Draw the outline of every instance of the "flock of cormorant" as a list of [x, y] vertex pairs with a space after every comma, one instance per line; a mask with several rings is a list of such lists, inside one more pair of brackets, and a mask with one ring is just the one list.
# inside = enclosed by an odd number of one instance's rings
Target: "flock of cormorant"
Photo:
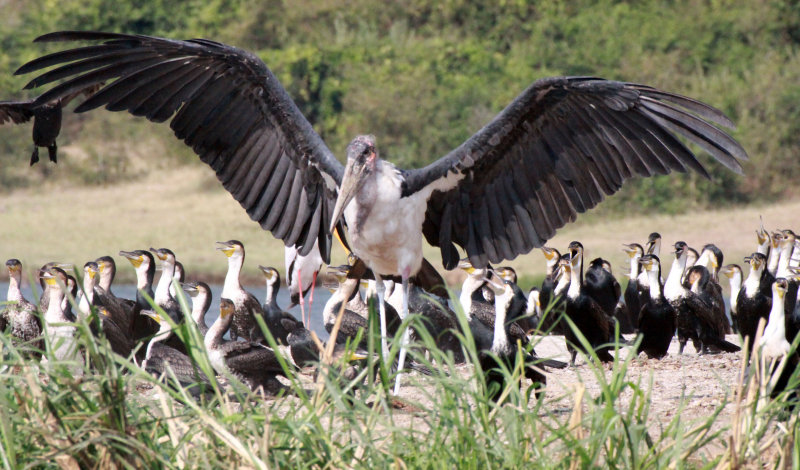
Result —
[[[722, 265], [722, 250], [710, 243], [698, 252], [682, 241], [674, 242], [668, 278], [662, 278], [660, 234], [652, 233], [644, 247], [637, 243], [622, 245], [630, 257], [629, 280], [624, 294], [607, 261], [598, 257], [584, 266], [582, 243], [572, 241], [563, 256], [555, 248], [541, 248], [549, 271], [542, 283], [525, 294], [518, 285], [513, 268], [476, 268], [465, 258], [458, 266], [466, 273], [457, 305], [415, 284], [410, 288], [409, 311], [422, 319], [410, 328], [412, 340], [427, 335], [456, 365], [469, 361], [463, 342], [472, 341], [492, 400], [498, 397], [508, 376], [500, 369], [513, 370], [520, 351], [525, 373], [540, 394], [546, 382], [546, 368], [566, 368], [566, 362], [538, 357], [532, 347], [534, 335], [562, 335], [574, 365], [578, 351], [601, 362], [612, 362], [619, 347], [630, 347], [633, 354], [658, 359], [665, 357], [675, 334], [678, 338], [680, 355], [690, 339], [699, 354], [738, 352], [741, 347], [726, 340], [726, 333], [737, 332], [750, 353], [757, 347], [766, 358], [780, 358], [788, 354], [800, 327], [798, 284], [800, 277], [800, 244], [791, 230], [770, 232], [760, 229], [757, 251], [743, 260], [750, 265], [746, 279], [739, 264]], [[158, 376], [171, 373], [193, 391], [215, 379], [202, 373], [173, 329], [185, 321], [197, 329], [214, 370], [221, 375], [231, 374], [253, 389], [273, 396], [287, 388], [277, 377], [319, 364], [322, 349], [305, 324], [276, 304], [282, 278], [276, 268], [260, 266], [267, 286], [263, 304], [238, 282], [246, 253], [240, 241], [217, 242], [228, 263], [218, 317], [209, 327], [205, 318], [211, 304], [211, 290], [205, 282], [184, 282], [185, 270], [172, 251], [165, 248], [119, 252], [137, 270], [137, 299], [118, 298], [111, 289], [116, 272], [115, 259], [107, 255], [85, 263], [77, 280], [66, 264], [48, 263], [38, 271], [42, 289], [38, 305], [25, 299], [20, 288], [23, 276], [22, 264], [15, 258], [5, 262], [10, 280], [5, 308], [0, 313], [0, 329], [22, 348], [27, 360], [47, 362], [43, 358], [82, 361], [77, 321], [88, 320], [92, 336], [104, 335], [114, 353], [136, 362], [141, 368]], [[367, 335], [372, 320], [369, 303], [376, 299], [376, 281], [352, 253], [346, 265], [329, 267], [331, 295], [323, 310], [325, 329], [331, 333], [338, 319], [337, 352], [344, 353], [347, 344], [354, 343], [351, 358], [355, 372], [366, 357]], [[398, 313], [403, 301], [392, 281], [384, 281], [387, 292], [387, 340], [400, 337], [402, 321]], [[288, 271], [299, 266], [313, 275], [321, 269], [317, 256], [289, 260]], [[774, 397], [786, 386], [800, 356], [795, 351], [772, 393]], [[174, 290], [179, 285], [192, 300], [191, 317], [185, 319]], [[720, 273], [729, 279], [730, 316], [726, 315]], [[279, 349], [273, 349], [258, 322], [259, 316]], [[427, 374], [429, 369], [412, 361], [407, 367]], [[156, 262], [162, 267], [159, 281], [155, 284]], [[85, 369], [76, 361], [73, 372], [80, 375]], [[277, 356], [282, 354], [291, 371], [282, 366]], [[300, 303], [311, 288], [295, 297]], [[759, 321], [763, 331], [757, 344]]]
[[[400, 386], [409, 341], [421, 331], [398, 330], [411, 312], [422, 314], [439, 347], [462, 361], [458, 320], [443, 298], [429, 300], [442, 279], [422, 255], [422, 239], [439, 248], [445, 269], [463, 268], [470, 272], [460, 297], [467, 324], [485, 370], [506, 366], [524, 347], [525, 377], [544, 385], [544, 367], [565, 367], [564, 362], [539, 360], [529, 345], [528, 331], [537, 328], [564, 333], [573, 364], [579, 349], [605, 362], [613, 360], [618, 331], [642, 333], [638, 350], [654, 358], [663, 357], [675, 331], [682, 351], [689, 339], [700, 353], [738, 351], [724, 336], [733, 327], [752, 340], [754, 319], [776, 315], [762, 338], [766, 351], [784, 351], [776, 306], [784, 286], [784, 341], [792, 340], [796, 284], [791, 257], [795, 239], [791, 231], [759, 235], [759, 252], [747, 260], [752, 270], [745, 281], [738, 266], [722, 267], [722, 252], [710, 244], [697, 253], [681, 241], [675, 244], [675, 258], [666, 281], [661, 284], [660, 238], [654, 235], [645, 245], [627, 244], [632, 276], [623, 299], [608, 263], [599, 258], [584, 265], [582, 243], [572, 242], [564, 255], [544, 246], [557, 230], [619, 189], [626, 179], [692, 170], [708, 178], [708, 172], [679, 137], [698, 146], [730, 170], [740, 174], [748, 153], [721, 127], [735, 127], [721, 111], [697, 100], [644, 85], [589, 77], [555, 77], [536, 80], [491, 121], [455, 149], [422, 169], [403, 170], [380, 158], [374, 135], [357, 135], [346, 148], [347, 162], [343, 165], [316, 132], [269, 68], [251, 52], [206, 39], [177, 40], [134, 34], [64, 31], [41, 35], [36, 42], [87, 41], [91, 44], [45, 55], [21, 66], [15, 74], [39, 72], [24, 88], [56, 84], [32, 100], [0, 102], [0, 123], [34, 120], [33, 145], [47, 147], [54, 162], [63, 106], [80, 95], [86, 97], [74, 110], [82, 113], [102, 106], [165, 123], [213, 169], [222, 184], [254, 220], [289, 247], [289, 257], [313, 258], [316, 264], [329, 263], [334, 233], [358, 261], [333, 270], [340, 283], [325, 314], [326, 327], [340, 328], [339, 342], [365, 326], [364, 304], [356, 295], [361, 278], [371, 279], [379, 317], [382, 356], [388, 359], [391, 332], [400, 337], [395, 394]], [[139, 291], [136, 301], [116, 299], [110, 292], [108, 260], [85, 266], [83, 299], [76, 315], [87, 315], [89, 305], [100, 305], [94, 332], [121, 338], [115, 349], [124, 354], [133, 343], [149, 340], [135, 355], [148, 368], [172, 363], [172, 355], [183, 354], [169, 329], [182, 315], [170, 290], [172, 277], [180, 272], [172, 251], [152, 250], [163, 265], [162, 281], [152, 290], [155, 259], [149, 251], [120, 252], [136, 267]], [[291, 345], [293, 338], [308, 343], [304, 324], [278, 309], [271, 294], [265, 307], [243, 289], [238, 278], [244, 259], [243, 245], [231, 240], [218, 246], [229, 260], [219, 318], [205, 334], [205, 345], [215, 369], [229, 371], [253, 387], [272, 392], [280, 388], [276, 358], [255, 318], [262, 314], [274, 339]], [[62, 268], [53, 264], [40, 270], [45, 287], [39, 312], [61, 337], [70, 338], [71, 309], [62, 288], [72, 281]], [[516, 287], [514, 270], [489, 267], [541, 247], [548, 262], [548, 276], [541, 289], [526, 296]], [[298, 298], [316, 281], [315, 270], [288, 269], [287, 278]], [[732, 326], [727, 320], [718, 277], [721, 271], [736, 289]], [[199, 284], [187, 287], [201, 306], [207, 303], [208, 289]], [[273, 295], [280, 277], [270, 267], [263, 270]], [[197, 374], [184, 354], [174, 364], [183, 364], [187, 380]], [[150, 312], [151, 297], [172, 321]], [[77, 353], [65, 338], [57, 355]], [[489, 385], [504, 379], [494, 372], [485, 376]], [[541, 306], [555, 305], [535, 321]], [[563, 318], [553, 314], [563, 308]]]

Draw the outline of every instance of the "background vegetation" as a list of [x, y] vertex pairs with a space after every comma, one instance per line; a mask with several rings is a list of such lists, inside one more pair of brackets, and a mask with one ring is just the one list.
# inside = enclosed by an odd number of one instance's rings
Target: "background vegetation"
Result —
[[[369, 132], [377, 135], [384, 156], [403, 166], [420, 166], [442, 155], [476, 131], [536, 78], [577, 73], [648, 84], [695, 97], [721, 108], [739, 125], [734, 133], [752, 156], [742, 178], [716, 165], [708, 165], [715, 182], [710, 183], [695, 176], [656, 178], [634, 181], [602, 208], [604, 212], [657, 209], [677, 213], [687, 207], [713, 207], [716, 203], [770, 201], [796, 194], [794, 182], [799, 175], [797, 135], [800, 127], [800, 63], [796, 57], [800, 36], [800, 7], [797, 2], [777, 0], [724, 1], [636, 1], [589, 0], [532, 2], [509, 0], [479, 4], [465, 0], [416, 0], [383, 2], [327, 0], [322, 1], [200, 0], [134, 2], [111, 0], [7, 0], [0, 5], [0, 98], [10, 99], [25, 96], [20, 90], [29, 78], [11, 76], [16, 67], [52, 48], [31, 42], [38, 35], [60, 29], [96, 29], [182, 38], [209, 37], [257, 52], [275, 72], [330, 147], [339, 155], [353, 134]], [[0, 186], [6, 190], [52, 181], [58, 184], [113, 183], [120, 180], [145, 177], [150, 172], [177, 165], [201, 164], [171, 136], [169, 128], [142, 123], [127, 116], [99, 112], [67, 116], [60, 144], [64, 149], [63, 166], [39, 165], [31, 171], [26, 164], [30, 148], [30, 126], [0, 129]]]

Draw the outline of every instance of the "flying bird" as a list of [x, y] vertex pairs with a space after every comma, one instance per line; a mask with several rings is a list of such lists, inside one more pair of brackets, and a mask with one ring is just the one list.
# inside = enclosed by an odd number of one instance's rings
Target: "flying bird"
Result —
[[[380, 158], [375, 136], [357, 135], [346, 148], [347, 163], [343, 167], [262, 60], [250, 52], [206, 39], [178, 40], [118, 33], [63, 31], [40, 36], [36, 41], [102, 41], [94, 44], [45, 55], [18, 68], [16, 75], [58, 66], [30, 80], [26, 89], [61, 82], [35, 99], [37, 106], [100, 83], [106, 84], [74, 110], [81, 113], [103, 106], [112, 111], [127, 111], [155, 122], [164, 122], [215, 171], [219, 180], [255, 221], [289, 246], [298, 245], [300, 255], [308, 255], [316, 241], [325, 263], [330, 262], [331, 232], [338, 225], [346, 234], [353, 252], [377, 275], [400, 275], [407, 301], [409, 279], [422, 265], [422, 240], [440, 248], [445, 269], [454, 269], [461, 258], [455, 245], [462, 247], [473, 266], [482, 268], [543, 246], [555, 231], [618, 190], [627, 178], [693, 170], [708, 178], [708, 173], [678, 136], [697, 144], [729, 169], [741, 174], [740, 160], [748, 159], [744, 148], [717, 125], [732, 128], [733, 124], [721, 111], [696, 100], [643, 85], [588, 77], [555, 77], [536, 80], [490, 122], [459, 146], [422, 169], [403, 170]], [[384, 297], [383, 283], [378, 280], [380, 306]]]

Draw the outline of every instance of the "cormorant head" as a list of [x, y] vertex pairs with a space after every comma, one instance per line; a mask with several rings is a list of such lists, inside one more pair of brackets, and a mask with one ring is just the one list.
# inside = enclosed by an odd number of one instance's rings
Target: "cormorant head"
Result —
[[196, 297], [199, 293], [199, 282], [190, 282], [186, 283], [181, 281], [181, 286], [184, 291], [191, 297]]
[[96, 262], [91, 261], [84, 264], [84, 276], [91, 280], [94, 280], [96, 276], [99, 272], [99, 268]]
[[234, 312], [235, 307], [233, 302], [229, 299], [225, 298], [220, 298], [220, 318], [225, 319]]
[[244, 256], [244, 249], [243, 245], [240, 241], [236, 240], [230, 240], [225, 242], [216, 242], [217, 246], [216, 249], [223, 252], [228, 258], [241, 257], [243, 260]]
[[684, 255], [688, 252], [689, 248], [687, 244], [683, 241], [679, 241], [674, 244], [675, 251], [674, 253], [677, 259]]
[[559, 259], [560, 259], [561, 255], [557, 249], [549, 247], [540, 247], [541, 250], [547, 261], [547, 265], [553, 265], [557, 264]]
[[60, 284], [68, 287], [67, 282], [68, 276], [64, 270], [56, 266], [50, 266], [40, 271], [40, 276], [46, 285], [51, 286], [57, 286]]
[[457, 266], [468, 274], [470, 275], [475, 274], [478, 270], [472, 264], [469, 259], [470, 258], [464, 258], [459, 261], [459, 262]]
[[137, 269], [141, 266], [143, 266], [148, 269], [150, 265], [154, 265], [154, 259], [152, 255], [148, 251], [142, 250], [135, 250], [130, 252], [126, 251], [120, 251], [119, 255], [124, 257]]
[[741, 279], [742, 272], [741, 267], [736, 264], [728, 264], [730, 265], [723, 266], [720, 270], [720, 274], [725, 276], [729, 279], [734, 278], [738, 274]]
[[660, 268], [660, 259], [655, 255], [651, 255], [647, 254], [649, 255], [644, 255], [639, 259], [639, 263], [645, 271], [653, 271]]
[[660, 233], [654, 232], [649, 235], [648, 240], [645, 247], [645, 254], [654, 254], [658, 256], [660, 253], [661, 241], [662, 239]]
[[[346, 281], [348, 273], [350, 269], [350, 265], [341, 265], [334, 267], [328, 267], [328, 274], [334, 277], [336, 282], [338, 285], [342, 284]], [[331, 289], [335, 291], [335, 288]]]
[[712, 268], [717, 269], [722, 265], [724, 258], [722, 251], [714, 244], [707, 244], [703, 247], [700, 258], [705, 259], [711, 264]]
[[16, 277], [17, 273], [21, 273], [22, 269], [22, 263], [17, 259], [10, 259], [6, 261], [6, 266], [10, 277]]
[[163, 262], [168, 262], [175, 263], [175, 257], [174, 253], [170, 250], [166, 248], [162, 248], [156, 249], [152, 247], [148, 250], [155, 254], [156, 257]]
[[375, 143], [375, 137], [371, 135], [360, 135], [351, 141], [346, 150], [347, 160], [337, 198], [332, 215], [329, 231], [333, 232], [335, 226], [349, 203], [363, 186], [368, 176], [374, 173], [377, 165], [378, 153]]
[[623, 250], [631, 259], [637, 257], [637, 256], [641, 257], [644, 253], [642, 246], [637, 243], [633, 243], [629, 244], [623, 244]]
[[771, 239], [769, 234], [764, 228], [762, 223], [762, 226], [756, 232], [758, 245], [763, 245], [771, 241]]
[[267, 283], [268, 284], [273, 286], [280, 283], [280, 274], [275, 268], [258, 265], [259, 268], [264, 276]]
[[785, 229], [781, 231], [782, 238], [780, 243], [781, 247], [789, 245], [793, 246], [796, 239], [796, 235], [791, 229]]
[[760, 271], [766, 264], [767, 260], [766, 256], [760, 253], [756, 252], [751, 254], [751, 255], [744, 258], [744, 261], [750, 264], [752, 270], [756, 271]]
[[568, 250], [570, 257], [571, 262], [573, 267], [576, 267], [581, 260], [583, 255], [584, 249], [582, 244], [578, 241], [574, 241], [569, 244]]
[[786, 279], [782, 278], [779, 278], [774, 281], [772, 287], [773, 297], [783, 299], [788, 288], [788, 283]]
[[507, 267], [502, 267], [492, 272], [498, 276], [504, 281], [508, 281], [512, 283], [516, 284], [517, 280], [517, 273], [512, 267], [506, 266]]
[[109, 272], [112, 277], [115, 273], [116, 269], [116, 265], [114, 259], [110, 256], [103, 256], [96, 259], [95, 262], [98, 266], [99, 271], [101, 275]]
[[687, 271], [685, 277], [685, 282], [684, 286], [694, 291], [698, 288], [702, 289], [711, 277], [706, 267], [699, 265], [695, 266], [691, 266]]

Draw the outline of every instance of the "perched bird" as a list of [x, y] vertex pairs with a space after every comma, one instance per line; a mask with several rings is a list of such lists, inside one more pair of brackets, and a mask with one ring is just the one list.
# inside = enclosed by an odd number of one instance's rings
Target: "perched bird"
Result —
[[[557, 249], [549, 247], [541, 247], [541, 250], [546, 260], [546, 266], [545, 277], [541, 285], [540, 303], [545, 312], [549, 308], [553, 313], [547, 316], [555, 321], [558, 317], [557, 308], [560, 304], [562, 299], [557, 299], [552, 295], [556, 284], [557, 270], [561, 259], [561, 255]], [[544, 329], [549, 329], [549, 325]], [[551, 301], [553, 304], [551, 307]]]
[[759, 320], [763, 318], [766, 322], [769, 317], [773, 297], [772, 286], [774, 279], [767, 269], [767, 256], [757, 252], [744, 259], [751, 268], [743, 285], [743, 289], [739, 290], [736, 300], [736, 315], [739, 332], [742, 336], [742, 340], [748, 344], [748, 352], [753, 350]]
[[[143, 311], [151, 310], [154, 295], [153, 288], [153, 281], [155, 273], [155, 261], [153, 256], [149, 251], [141, 250], [133, 251], [120, 251], [119, 255], [124, 257], [129, 261], [136, 271], [137, 283], [136, 305], [132, 323], [132, 336], [135, 342], [146, 341], [158, 332], [159, 326], [152, 318], [139, 313]], [[136, 353], [138, 363], [144, 360], [145, 348], [140, 348]]]
[[710, 275], [708, 280], [703, 287], [705, 297], [709, 302], [715, 315], [723, 319], [726, 326], [726, 333], [732, 333], [731, 323], [726, 315], [725, 304], [721, 287], [719, 283], [719, 271], [723, 262], [723, 253], [715, 244], [707, 244], [703, 248], [698, 259], [694, 264], [706, 267]]
[[174, 279], [176, 279], [176, 267], [177, 263], [175, 254], [170, 250], [166, 248], [161, 248], [157, 249], [151, 247], [150, 250], [160, 261], [161, 271], [161, 275], [155, 289], [153, 298], [154, 302], [166, 312], [175, 323], [179, 323], [183, 321], [183, 312], [178, 302], [171, 291]]
[[265, 323], [276, 342], [287, 344], [287, 335], [296, 328], [296, 325], [291, 328], [286, 328], [285, 322], [289, 322], [300, 323], [290, 314], [284, 311], [278, 306], [277, 301], [281, 281], [280, 275], [276, 269], [259, 265], [259, 268], [264, 275], [266, 283], [266, 292], [265, 303], [262, 305]]
[[619, 283], [613, 275], [610, 263], [602, 258], [596, 258], [590, 262], [588, 267], [585, 272], [583, 281], [586, 294], [593, 298], [608, 316], [616, 321], [620, 327], [620, 333], [628, 334], [634, 332], [635, 324], [630, 322], [628, 317], [627, 312], [618, 307], [622, 294], [621, 287]]
[[[26, 89], [64, 80], [34, 100], [37, 106], [100, 82], [112, 81], [75, 109], [80, 112], [104, 106], [112, 110], [126, 110], [155, 122], [169, 121], [176, 134], [216, 171], [217, 176], [253, 219], [287, 245], [297, 245], [305, 256], [318, 240], [322, 259], [329, 262], [333, 228], [347, 235], [353, 252], [376, 274], [381, 317], [385, 315], [382, 276], [400, 275], [404, 298], [408, 299], [409, 279], [422, 268], [422, 239], [439, 248], [446, 269], [456, 268], [460, 258], [456, 244], [464, 248], [473, 265], [482, 268], [542, 246], [561, 227], [617, 190], [627, 178], [691, 169], [708, 178], [708, 173], [677, 135], [697, 144], [730, 169], [741, 174], [746, 151], [731, 137], [713, 124], [733, 128], [733, 123], [719, 111], [699, 101], [638, 84], [608, 81], [592, 77], [557, 77], [537, 80], [486, 126], [446, 156], [421, 169], [401, 170], [380, 158], [374, 136], [356, 136], [347, 147], [347, 165], [340, 164], [265, 64], [251, 53], [209, 40], [184, 41], [129, 34], [64, 31], [41, 36], [38, 41], [106, 41], [98, 45], [57, 52], [26, 63], [15, 72], [20, 75], [52, 66], [58, 67], [29, 81]], [[402, 363], [406, 347], [400, 349]]]
[[9, 278], [9, 282], [6, 299], [7, 303], [0, 313], [0, 334], [6, 332], [7, 327], [14, 345], [26, 344], [31, 348], [23, 352], [24, 356], [38, 361], [41, 357], [41, 351], [45, 348], [41, 339], [42, 331], [41, 321], [36, 306], [26, 299], [21, 291], [22, 277], [22, 263], [16, 259], [8, 259], [5, 264]]
[[[607, 315], [596, 301], [586, 293], [583, 283], [583, 273], [582, 264], [583, 246], [578, 242], [574, 241], [569, 245], [570, 257], [569, 265], [570, 283], [566, 295], [566, 315], [589, 343], [601, 362], [610, 362], [615, 359], [610, 352], [613, 348], [614, 334], [613, 320]], [[578, 350], [585, 350], [573, 329], [569, 328], [565, 333], [565, 341], [571, 356], [571, 363], [574, 364]]]
[[701, 354], [720, 351], [729, 352], [737, 352], [742, 348], [727, 341], [725, 335], [728, 325], [724, 316], [720, 316], [709, 297], [707, 284], [711, 277], [709, 271], [703, 266], [696, 265], [689, 268], [686, 273], [686, 293], [684, 299], [693, 298], [686, 301], [691, 310], [690, 314], [702, 348]]
[[98, 266], [99, 272], [99, 277], [98, 284], [95, 288], [95, 295], [98, 303], [107, 309], [110, 316], [121, 329], [131, 334], [133, 330], [134, 318], [136, 314], [136, 301], [118, 297], [112, 292], [112, 286], [116, 273], [116, 264], [114, 260], [111, 256], [103, 256], [95, 260]]
[[49, 357], [57, 361], [68, 361], [73, 364], [67, 366], [75, 377], [83, 376], [83, 355], [76, 337], [77, 333], [77, 328], [71, 319], [67, 318], [62, 303], [66, 295], [65, 291], [67, 279], [67, 274], [60, 268], [53, 266], [46, 271], [40, 272], [40, 276], [48, 286], [48, 309], [43, 314], [44, 323], [43, 328]]
[[[772, 361], [772, 367], [768, 368], [770, 376], [769, 381], [771, 388], [769, 392], [771, 398], [775, 399], [787, 389], [790, 380], [800, 363], [800, 358], [797, 351], [791, 351], [791, 345], [786, 335], [785, 326], [785, 315], [784, 302], [788, 287], [787, 279], [777, 278], [772, 285], [772, 305], [769, 315], [769, 320], [760, 339], [759, 345], [763, 357]], [[793, 389], [786, 398], [795, 406], [797, 398], [797, 390]], [[778, 370], [782, 359], [784, 363], [782, 370]]]
[[173, 334], [172, 326], [169, 322], [164, 320], [159, 313], [151, 310], [145, 310], [140, 313], [153, 319], [159, 326], [158, 332], [150, 341], [147, 346], [144, 360], [141, 365], [142, 369], [156, 376], [165, 378], [174, 376], [180, 386], [184, 388], [196, 397], [207, 394], [212, 392], [212, 379], [208, 377], [188, 355], [163, 343]]
[[263, 316], [264, 312], [261, 305], [255, 296], [242, 287], [240, 281], [240, 273], [244, 263], [245, 251], [243, 244], [235, 239], [224, 242], [217, 242], [217, 250], [222, 251], [228, 259], [228, 269], [223, 286], [221, 296], [232, 301], [235, 307], [233, 321], [230, 330], [230, 337], [234, 340], [241, 338], [247, 341], [261, 342], [266, 341], [255, 316]]
[[729, 279], [730, 293], [730, 316], [734, 332], [740, 333], [738, 313], [738, 296], [741, 290], [743, 279], [743, 275], [741, 267], [736, 264], [729, 264], [722, 267], [719, 274]]
[[[623, 245], [623, 250], [628, 255], [630, 262], [629, 280], [623, 295], [630, 323], [638, 326], [638, 318], [641, 311], [641, 307], [647, 300], [650, 296], [649, 288], [646, 292], [640, 292], [640, 288], [639, 279], [641, 272], [639, 260], [644, 256], [644, 251], [641, 245], [635, 243]], [[662, 290], [660, 285], [658, 290]], [[657, 257], [659, 255], [652, 255]]]
[[205, 337], [209, 328], [206, 323], [205, 316], [210, 307], [212, 299], [212, 295], [210, 287], [205, 282], [191, 282], [187, 283], [181, 283], [182, 288], [192, 299], [192, 308], [191, 315], [194, 322], [197, 326], [201, 337]]
[[639, 261], [649, 278], [649, 299], [642, 305], [638, 319], [638, 330], [642, 338], [637, 348], [637, 354], [643, 352], [650, 358], [660, 359], [666, 356], [670, 344], [676, 328], [677, 322], [676, 312], [670, 303], [663, 295], [661, 283], [661, 267], [659, 258], [654, 255], [643, 255]]
[[236, 307], [232, 300], [222, 297], [220, 301], [220, 314], [210, 328], [204, 340], [205, 345], [211, 365], [221, 375], [229, 374], [235, 376], [253, 391], [260, 391], [266, 395], [273, 396], [287, 389], [276, 377], [287, 375], [273, 350], [258, 342], [246, 341], [234, 341], [224, 340], [223, 335], [230, 329], [235, 313]]

